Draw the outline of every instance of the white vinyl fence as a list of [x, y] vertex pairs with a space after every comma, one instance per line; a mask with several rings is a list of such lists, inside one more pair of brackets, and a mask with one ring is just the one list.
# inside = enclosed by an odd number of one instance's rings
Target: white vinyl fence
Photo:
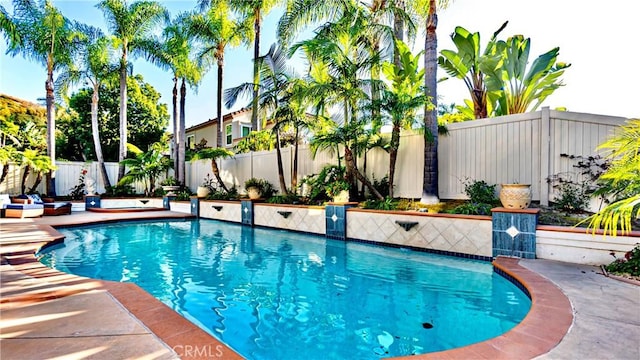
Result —
[[[573, 166], [576, 162], [560, 155], [588, 156], [597, 154], [596, 149], [613, 131], [625, 122], [625, 118], [579, 113], [555, 111], [544, 107], [541, 111], [453, 124], [448, 125], [449, 135], [439, 137], [438, 157], [439, 165], [439, 196], [443, 199], [465, 198], [463, 179], [483, 180], [490, 184], [511, 183], [532, 183], [533, 199], [546, 203], [554, 198], [553, 189], [546, 179], [553, 175], [579, 172]], [[276, 156], [275, 150], [235, 155], [233, 158], [218, 160], [221, 176], [228, 186], [236, 185], [241, 192], [244, 181], [251, 177], [266, 179], [279, 189]], [[395, 196], [419, 199], [422, 192], [423, 162], [423, 135], [407, 133], [402, 136], [397, 162]], [[56, 181], [58, 195], [65, 195], [76, 185], [82, 168], [88, 169], [87, 179], [96, 181], [96, 189], [99, 193], [105, 190], [100, 179], [96, 163], [58, 162]], [[336, 155], [319, 151], [314, 160], [308, 146], [299, 146], [298, 178], [317, 173], [325, 164], [337, 164]], [[389, 155], [381, 149], [372, 149], [367, 156], [366, 175], [370, 178], [382, 179], [388, 172]], [[186, 175], [187, 184], [194, 192], [207, 175], [213, 176], [209, 160], [200, 160], [187, 164]], [[0, 193], [16, 194], [20, 192], [21, 169], [11, 166], [7, 180], [0, 185]], [[282, 153], [286, 184], [290, 185], [294, 148], [283, 148]], [[109, 163], [107, 168], [113, 184], [117, 174], [117, 164]], [[363, 158], [357, 160], [359, 168], [363, 170]], [[141, 193], [143, 188], [139, 183], [135, 189]], [[38, 189], [44, 193], [44, 182]]]

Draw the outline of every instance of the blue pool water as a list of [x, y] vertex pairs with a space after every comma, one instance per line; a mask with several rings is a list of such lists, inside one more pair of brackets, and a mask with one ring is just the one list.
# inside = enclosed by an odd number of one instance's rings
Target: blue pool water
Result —
[[493, 271], [490, 263], [359, 243], [328, 240], [322, 237], [268, 229], [257, 229], [211, 220], [132, 223], [60, 229], [66, 237], [64, 244], [48, 247], [40, 254], [43, 264], [65, 272], [98, 279], [133, 282], [249, 359], [368, 359], [433, 352], [462, 346], [492, 338], [506, 332], [522, 320], [530, 308], [530, 299], [516, 287]]

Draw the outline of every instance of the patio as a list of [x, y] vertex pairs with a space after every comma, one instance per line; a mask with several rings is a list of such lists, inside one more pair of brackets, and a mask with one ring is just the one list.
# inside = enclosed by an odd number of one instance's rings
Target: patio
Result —
[[[0, 219], [1, 288], [0, 353], [1, 358], [35, 359], [61, 357], [68, 359], [94, 358], [103, 359], [126, 358], [165, 359], [182, 358], [239, 358], [235, 353], [133, 284], [99, 281], [65, 274], [43, 267], [33, 256], [35, 250], [44, 243], [59, 238], [59, 234], [49, 226], [154, 218], [190, 218], [189, 214], [167, 211], [109, 214], [101, 213], [75, 212], [71, 215], [30, 219]], [[498, 261], [506, 270], [532, 287], [533, 302], [532, 311], [523, 323], [508, 333], [489, 341], [450, 351], [423, 355], [418, 358], [479, 358], [608, 359], [639, 359], [640, 352], [640, 287], [604, 277], [596, 267], [542, 260], [516, 260], [503, 258]], [[570, 301], [565, 301], [558, 287]]]

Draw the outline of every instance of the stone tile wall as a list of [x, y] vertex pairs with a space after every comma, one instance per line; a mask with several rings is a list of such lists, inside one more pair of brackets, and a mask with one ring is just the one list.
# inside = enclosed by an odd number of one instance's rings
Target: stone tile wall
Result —
[[206, 201], [200, 200], [200, 216], [206, 218], [241, 223], [241, 206], [240, 202], [234, 201]]
[[[359, 209], [348, 209], [347, 234], [348, 238], [372, 241], [397, 245], [429, 249], [447, 252], [451, 252], [492, 257], [492, 225], [490, 217], [465, 217], [441, 215], [413, 214], [404, 214], [400, 212], [384, 213]], [[409, 223], [417, 222], [418, 223], [407, 231], [395, 221]]]
[[311, 206], [307, 207], [270, 204], [259, 204], [254, 204], [254, 225], [291, 230], [324, 235], [326, 230], [324, 207], [318, 206]]

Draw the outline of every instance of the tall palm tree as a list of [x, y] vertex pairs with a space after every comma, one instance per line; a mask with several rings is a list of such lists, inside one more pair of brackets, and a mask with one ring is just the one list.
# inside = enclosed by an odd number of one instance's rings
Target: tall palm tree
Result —
[[391, 121], [392, 131], [389, 149], [389, 196], [393, 198], [394, 178], [398, 151], [400, 143], [400, 128], [411, 128], [415, 120], [415, 111], [427, 103], [427, 99], [420, 84], [424, 74], [424, 70], [419, 70], [419, 60], [421, 53], [414, 56], [409, 48], [404, 42], [396, 40], [396, 52], [400, 65], [396, 61], [383, 63], [383, 72], [389, 83], [382, 93], [381, 104]]
[[438, 193], [438, 161], [437, 157], [438, 137], [437, 106], [437, 18], [437, 11], [438, 7], [444, 8], [448, 6], [449, 0], [417, 0], [415, 9], [418, 10], [419, 15], [425, 20], [425, 52], [424, 61], [426, 94], [433, 106], [425, 106], [424, 117], [424, 152], [423, 185], [421, 202], [427, 204], [435, 204], [439, 202]]
[[[266, 55], [258, 58], [258, 62], [261, 72], [262, 83], [260, 84], [259, 109], [264, 113], [263, 118], [269, 115], [266, 113], [271, 113], [276, 123], [272, 130], [276, 139], [276, 152], [278, 173], [280, 186], [282, 193], [289, 194], [285, 181], [282, 159], [281, 148], [280, 133], [286, 122], [286, 114], [279, 109], [286, 101], [286, 97], [295, 77], [296, 77], [292, 70], [287, 65], [287, 58], [282, 48], [273, 43]], [[254, 87], [254, 83], [245, 83], [225, 91], [226, 102], [225, 104], [228, 108], [233, 106], [241, 94], [247, 94], [253, 92]]]
[[21, 43], [20, 35], [14, 22], [9, 14], [1, 4], [0, 6], [0, 30], [4, 35], [8, 42], [19, 44]]
[[111, 77], [117, 75], [118, 68], [113, 61], [113, 52], [112, 39], [105, 37], [101, 30], [91, 26], [83, 25], [79, 25], [79, 30], [86, 36], [83, 40], [77, 61], [77, 67], [61, 75], [56, 82], [61, 84], [60, 91], [65, 92], [70, 85], [79, 83], [83, 81], [90, 83], [92, 88], [91, 105], [91, 124], [95, 155], [97, 159], [102, 180], [105, 188], [111, 187], [111, 182], [107, 174], [100, 136], [98, 117], [99, 93], [104, 81]]
[[201, 63], [206, 64], [211, 61], [215, 61], [217, 66], [217, 82], [216, 105], [218, 124], [216, 147], [223, 147], [223, 140], [224, 126], [222, 108], [225, 52], [228, 46], [234, 47], [240, 45], [242, 41], [246, 39], [248, 30], [245, 24], [233, 18], [228, 2], [223, 0], [205, 1], [201, 2], [201, 8], [204, 12], [199, 14], [195, 14], [188, 18], [187, 21], [189, 32], [201, 46], [201, 51], [197, 54]]
[[231, 5], [234, 10], [241, 14], [245, 21], [253, 23], [253, 27], [254, 31], [252, 37], [254, 43], [253, 56], [254, 61], [253, 70], [253, 82], [254, 86], [253, 90], [252, 113], [252, 130], [261, 130], [261, 122], [258, 121], [259, 105], [259, 97], [260, 69], [258, 61], [260, 54], [260, 45], [262, 21], [265, 16], [274, 8], [282, 3], [282, 0], [229, 0]]
[[[193, 38], [189, 31], [187, 23], [188, 14], [180, 14], [163, 29], [163, 40], [155, 40], [150, 44], [147, 58], [160, 67], [171, 70], [173, 82], [172, 100], [173, 118], [173, 154], [176, 177], [179, 183], [184, 184], [186, 179], [185, 174], [185, 163], [186, 151], [185, 130], [186, 112], [185, 108], [186, 100], [186, 83], [193, 87], [197, 86], [201, 80], [204, 70], [194, 58], [194, 51]], [[180, 102], [178, 107], [178, 82], [182, 81], [180, 88]]]
[[32, 59], [44, 65], [47, 71], [47, 78], [45, 82], [47, 118], [47, 153], [50, 159], [51, 169], [47, 176], [47, 195], [56, 196], [55, 181], [55, 132], [54, 73], [71, 64], [74, 51], [81, 36], [73, 27], [72, 22], [65, 17], [47, 0], [39, 2], [32, 0], [14, 0], [14, 29], [22, 41], [9, 43], [7, 52], [11, 55], [21, 54], [25, 57]]
[[127, 71], [129, 64], [129, 55], [135, 57], [144, 53], [146, 49], [143, 47], [155, 28], [164, 20], [168, 19], [168, 13], [165, 8], [155, 1], [137, 1], [130, 4], [125, 0], [103, 0], [97, 5], [103, 12], [108, 27], [119, 43], [121, 52], [120, 67], [120, 126], [119, 133], [120, 137], [119, 154], [119, 164], [118, 181], [125, 175], [125, 166], [122, 162], [127, 154]]

